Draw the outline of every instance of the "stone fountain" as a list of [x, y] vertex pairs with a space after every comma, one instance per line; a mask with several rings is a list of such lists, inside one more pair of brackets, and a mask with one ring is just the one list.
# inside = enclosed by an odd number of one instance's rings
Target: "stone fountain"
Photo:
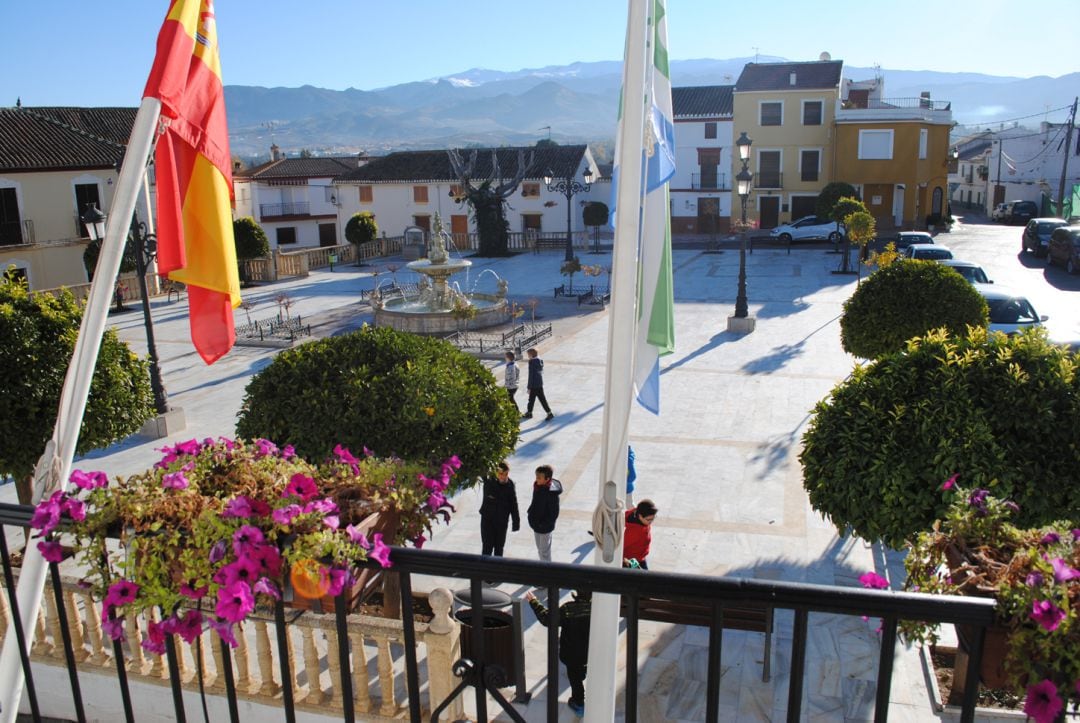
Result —
[[406, 263], [406, 268], [422, 275], [419, 294], [412, 298], [397, 294], [386, 295], [377, 293], [373, 295], [375, 326], [389, 326], [397, 330], [423, 334], [447, 334], [458, 330], [464, 323], [454, 311], [468, 305], [475, 309], [475, 315], [467, 322], [468, 328], [477, 329], [504, 323], [508, 320], [507, 283], [500, 278], [496, 294], [474, 293], [464, 294], [449, 283], [450, 277], [469, 268], [473, 264], [469, 259], [451, 258], [447, 248], [448, 234], [444, 231], [440, 215], [435, 213], [427, 247], [427, 258]]

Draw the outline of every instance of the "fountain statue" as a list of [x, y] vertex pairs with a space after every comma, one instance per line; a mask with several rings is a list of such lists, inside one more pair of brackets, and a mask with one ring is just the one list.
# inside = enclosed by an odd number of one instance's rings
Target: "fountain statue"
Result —
[[449, 333], [457, 329], [457, 320], [452, 313], [455, 303], [465, 303], [476, 307], [477, 313], [470, 323], [475, 329], [502, 323], [508, 319], [508, 308], [505, 297], [509, 288], [504, 280], [498, 279], [497, 294], [472, 293], [466, 294], [447, 283], [451, 276], [469, 268], [472, 264], [471, 260], [450, 257], [448, 246], [452, 241], [444, 229], [441, 216], [436, 212], [427, 246], [427, 258], [406, 263], [406, 269], [420, 274], [424, 277], [418, 285], [419, 298], [408, 299], [404, 298], [382, 299], [380, 304], [374, 307], [376, 326], [390, 326], [396, 329], [427, 334]]

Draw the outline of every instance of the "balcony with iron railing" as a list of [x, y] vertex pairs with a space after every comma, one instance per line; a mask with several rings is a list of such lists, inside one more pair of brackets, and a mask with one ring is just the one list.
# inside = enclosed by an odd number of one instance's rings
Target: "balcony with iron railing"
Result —
[[728, 185], [726, 173], [717, 173], [697, 173], [691, 174], [691, 190], [697, 190], [710, 191], [730, 190], [730, 186]]
[[[102, 635], [101, 603], [62, 571], [71, 563], [51, 563], [41, 615], [28, 638], [16, 635], [26, 677], [26, 703], [34, 716], [140, 720], [150, 704], [156, 719], [186, 720], [187, 709], [201, 706], [207, 719], [239, 721], [241, 703], [247, 719], [345, 721], [406, 718], [412, 721], [450, 719], [490, 720], [500, 707], [509, 720], [560, 718], [560, 700], [553, 686], [523, 688], [523, 674], [559, 681], [559, 608], [551, 604], [547, 629], [535, 631], [528, 653], [544, 657], [544, 666], [524, 667], [521, 647], [508, 658], [503, 637], [488, 633], [490, 626], [461, 624], [473, 618], [450, 617], [451, 594], [441, 586], [454, 579], [468, 582], [456, 597], [481, 610], [485, 587], [502, 582], [539, 589], [555, 602], [567, 588], [621, 596], [620, 621], [625, 673], [615, 681], [624, 700], [623, 719], [632, 723], [643, 716], [660, 683], [643, 684], [642, 661], [652, 646], [642, 642], [643, 620], [688, 626], [700, 642], [693, 699], [710, 722], [736, 709], [722, 680], [745, 643], [724, 630], [764, 632], [763, 680], [753, 686], [789, 721], [806, 720], [821, 693], [809, 680], [826, 668], [864, 660], [860, 679], [869, 689], [847, 704], [848, 717], [884, 721], [899, 706], [909, 718], [913, 708], [909, 689], [893, 696], [899, 620], [920, 620], [973, 626], [967, 680], [975, 680], [981, 665], [984, 632], [995, 616], [993, 600], [798, 583], [618, 569], [392, 547], [391, 557], [401, 596], [398, 619], [346, 613], [346, 590], [336, 597], [333, 612], [288, 609], [282, 600], [248, 621], [232, 648], [207, 631], [189, 644], [168, 634], [163, 655], [141, 649], [148, 620], [131, 617], [124, 622], [128, 645]], [[0, 503], [0, 539], [7, 605], [0, 604], [0, 624], [20, 626], [21, 612], [13, 592], [16, 579], [7, 544], [8, 531], [29, 525], [32, 507]], [[824, 646], [810, 641], [838, 618], [856, 621], [862, 616], [882, 619], [879, 636], [856, 636]], [[414, 621], [414, 603], [423, 588], [434, 615], [428, 623]], [[966, 686], [960, 720], [973, 721], [978, 685]], [[500, 690], [517, 682], [516, 706]], [[547, 697], [530, 711], [522, 705], [544, 692]], [[777, 645], [774, 675], [768, 668], [773, 644]]]
[[310, 202], [305, 201], [301, 202], [293, 202], [279, 203], [259, 204], [260, 217], [265, 220], [281, 217], [306, 216], [310, 215]]
[[927, 98], [893, 98], [869, 99], [865, 105], [857, 105], [849, 101], [836, 101], [836, 122], [845, 122], [884, 120], [922, 120], [933, 123], [949, 123], [952, 118], [950, 101], [938, 101]]

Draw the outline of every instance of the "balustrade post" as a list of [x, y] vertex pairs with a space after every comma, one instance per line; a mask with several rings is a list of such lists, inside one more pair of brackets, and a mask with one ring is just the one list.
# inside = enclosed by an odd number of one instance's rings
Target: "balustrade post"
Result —
[[393, 717], [396, 713], [398, 707], [396, 703], [393, 668], [393, 658], [388, 638], [380, 636], [376, 639], [377, 653], [377, 666], [382, 700], [379, 712], [382, 716]]
[[343, 676], [350, 675], [350, 671], [341, 669], [341, 662], [339, 652], [339, 640], [336, 630], [327, 629], [325, 633], [327, 641], [327, 660], [331, 686], [329, 690], [324, 692], [323, 699], [325, 705], [339, 711], [343, 708], [341, 683]]
[[85, 661], [88, 657], [82, 627], [82, 618], [78, 610], [75, 593], [70, 590], [64, 590], [62, 595], [69, 625], [69, 630], [75, 659], [80, 662]]
[[370, 685], [363, 635], [359, 632], [351, 630], [350, 637], [353, 661], [352, 671], [353, 679], [353, 687], [356, 713], [367, 713], [371, 712]]
[[271, 697], [276, 695], [282, 687], [275, 683], [273, 676], [273, 662], [268, 623], [260, 621], [255, 624], [257, 662], [261, 681], [261, 685], [258, 692], [262, 695]]
[[236, 681], [237, 692], [250, 693], [251, 685], [249, 648], [247, 638], [242, 629], [237, 637], [237, 645], [234, 656], [236, 663], [237, 674]]
[[[303, 649], [304, 669], [306, 674], [308, 691], [303, 699], [306, 703], [317, 704], [321, 702], [322, 692], [320, 681], [320, 671], [319, 656], [316, 643], [316, 637], [319, 631], [314, 628], [300, 627], [303, 643]], [[292, 674], [296, 675], [298, 671], [294, 670]]]
[[49, 651], [48, 656], [64, 660], [63, 640], [59, 617], [53, 595], [47, 593], [43, 595], [46, 605], [46, 617], [48, 630], [52, 637], [52, 645]]
[[[428, 602], [433, 611], [434, 615], [423, 637], [426, 648], [429, 691], [429, 707], [432, 711], [449, 696], [458, 682], [453, 673], [453, 664], [461, 657], [460, 642], [460, 624], [452, 616], [453, 595], [445, 588], [435, 588], [428, 594]], [[461, 696], [459, 696], [443, 711], [440, 720], [459, 720], [465, 716]]]
[[86, 633], [85, 637], [90, 645], [90, 651], [88, 659], [91, 663], [104, 666], [109, 663], [110, 659], [105, 650], [98, 608], [89, 590], [79, 593], [82, 595], [85, 614]]

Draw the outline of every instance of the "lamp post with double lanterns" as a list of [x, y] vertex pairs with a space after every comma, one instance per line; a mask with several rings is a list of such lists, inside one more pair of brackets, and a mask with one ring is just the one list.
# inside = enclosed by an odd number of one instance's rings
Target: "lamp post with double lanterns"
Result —
[[[156, 256], [156, 235], [147, 232], [146, 224], [138, 221], [137, 215], [133, 213], [131, 227], [129, 233], [129, 242], [133, 249], [135, 259], [137, 279], [141, 298], [150, 367], [150, 381], [156, 410], [159, 415], [163, 415], [170, 411], [165, 390], [161, 378], [146, 281], [147, 268]], [[92, 241], [105, 241], [105, 223], [107, 215], [97, 208], [96, 204], [90, 202], [82, 216], [82, 220]]]
[[544, 176], [544, 181], [549, 191], [561, 193], [567, 199], [567, 216], [566, 239], [565, 260], [569, 261], [574, 258], [572, 238], [572, 199], [574, 195], [583, 192], [588, 192], [591, 188], [590, 180], [592, 176], [591, 169], [587, 168], [583, 175], [584, 183], [579, 182], [574, 177], [569, 175], [560, 179], [555, 179], [551, 170]]
[[752, 187], [753, 175], [749, 170], [749, 163], [752, 140], [743, 131], [735, 143], [742, 166], [741, 171], [735, 176], [737, 193], [741, 202], [741, 211], [739, 227], [741, 236], [740, 243], [738, 285], [734, 316], [728, 317], [728, 330], [737, 333], [747, 333], [754, 330], [756, 320], [748, 315], [748, 305], [746, 289], [746, 238], [748, 226], [746, 214], [747, 203]]

